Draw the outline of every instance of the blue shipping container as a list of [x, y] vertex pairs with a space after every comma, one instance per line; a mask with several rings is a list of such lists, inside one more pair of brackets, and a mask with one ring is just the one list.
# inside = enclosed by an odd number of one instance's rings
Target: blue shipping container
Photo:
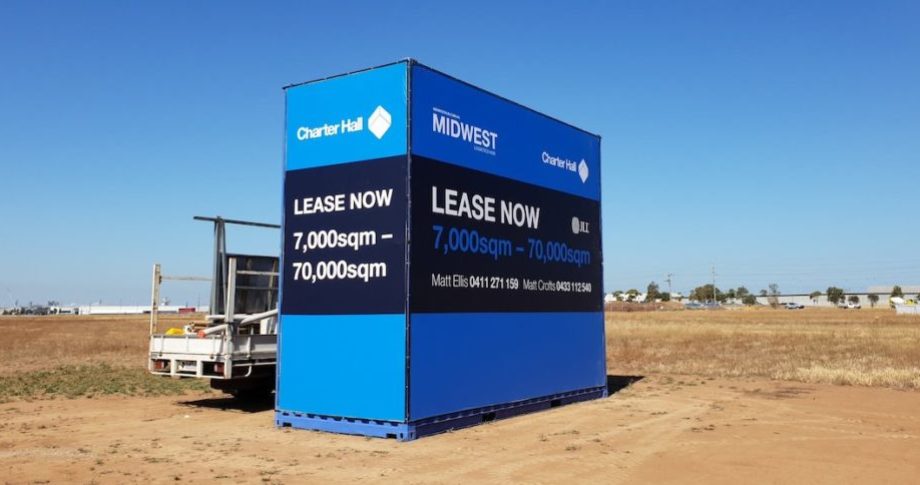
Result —
[[600, 138], [427, 67], [409, 60], [286, 88], [285, 162], [281, 302], [276, 413], [276, 425], [410, 440], [423, 435], [562, 404], [606, 395], [605, 343], [602, 304], [602, 269], [600, 199]]

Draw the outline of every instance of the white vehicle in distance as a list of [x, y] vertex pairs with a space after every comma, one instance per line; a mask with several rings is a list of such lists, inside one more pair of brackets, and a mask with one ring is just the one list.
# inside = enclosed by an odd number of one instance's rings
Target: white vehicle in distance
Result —
[[855, 303], [849, 302], [851, 303], [847, 303], [844, 307], [846, 309], [861, 309], [861, 305], [859, 303]]
[[783, 308], [790, 310], [798, 310], [803, 309], [806, 307], [802, 304], [792, 302], [788, 302], [783, 304]]

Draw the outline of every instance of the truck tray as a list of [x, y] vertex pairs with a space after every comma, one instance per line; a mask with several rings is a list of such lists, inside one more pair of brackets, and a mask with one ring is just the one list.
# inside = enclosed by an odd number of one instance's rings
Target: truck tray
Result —
[[195, 335], [185, 335], [175, 336], [158, 334], [150, 336], [149, 359], [149, 369], [151, 373], [161, 375], [225, 379], [243, 377], [251, 374], [254, 366], [275, 365], [277, 353], [277, 335], [235, 335], [229, 338], [218, 336], [199, 337]]

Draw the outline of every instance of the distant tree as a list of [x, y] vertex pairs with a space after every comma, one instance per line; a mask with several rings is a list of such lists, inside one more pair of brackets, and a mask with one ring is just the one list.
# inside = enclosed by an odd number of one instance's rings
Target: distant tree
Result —
[[750, 306], [756, 304], [756, 296], [752, 294], [748, 293], [742, 297], [742, 304]]
[[691, 292], [689, 296], [690, 300], [705, 301], [711, 298], [712, 294], [711, 285], [705, 285], [694, 288]]
[[897, 285], [895, 285], [892, 289], [890, 296], [893, 297], [903, 297], [903, 292], [901, 287]]
[[749, 290], [745, 287], [744, 286], [740, 286], [735, 290], [735, 294], [736, 298], [743, 299], [750, 294]]
[[879, 295], [875, 294], [869, 294], [868, 297], [871, 307], [873, 307], [874, 308], [876, 304], [879, 300]]
[[647, 287], [646, 297], [646, 301], [653, 302], [661, 298], [661, 294], [659, 290], [659, 286], [653, 280]]
[[849, 303], [858, 304], [860, 300], [858, 295], [850, 295], [848, 298]]
[[773, 308], [777, 308], [779, 305], [779, 298], [780, 294], [778, 285], [776, 283], [772, 283], [768, 285], [769, 291], [768, 304]]
[[660, 293], [660, 298], [662, 302], [668, 302], [671, 300], [671, 296], [670, 293], [666, 292], [662, 292], [664, 293]]
[[826, 293], [828, 301], [835, 305], [843, 301], [844, 293], [843, 289], [831, 286], [827, 289]]
[[725, 301], [725, 294], [711, 284], [707, 284], [705, 285], [694, 288], [690, 295], [690, 300], [703, 301]]
[[766, 289], [762, 289], [761, 291], [760, 289], [760, 296], [765, 297], [769, 296], [768, 295], [768, 291]]
[[819, 291], [814, 291], [809, 294], [809, 298], [814, 302], [816, 303], [818, 298], [823, 294]]
[[626, 301], [635, 301], [635, 300], [639, 293], [637, 289], [630, 289], [626, 291]]

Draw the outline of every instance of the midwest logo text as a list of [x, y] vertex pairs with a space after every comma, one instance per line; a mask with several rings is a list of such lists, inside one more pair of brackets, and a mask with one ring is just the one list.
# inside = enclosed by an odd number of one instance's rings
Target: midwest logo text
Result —
[[492, 155], [496, 154], [498, 133], [461, 121], [460, 116], [450, 112], [434, 107], [432, 114], [432, 130], [437, 133], [453, 138], [462, 140], [472, 145], [474, 150]]

